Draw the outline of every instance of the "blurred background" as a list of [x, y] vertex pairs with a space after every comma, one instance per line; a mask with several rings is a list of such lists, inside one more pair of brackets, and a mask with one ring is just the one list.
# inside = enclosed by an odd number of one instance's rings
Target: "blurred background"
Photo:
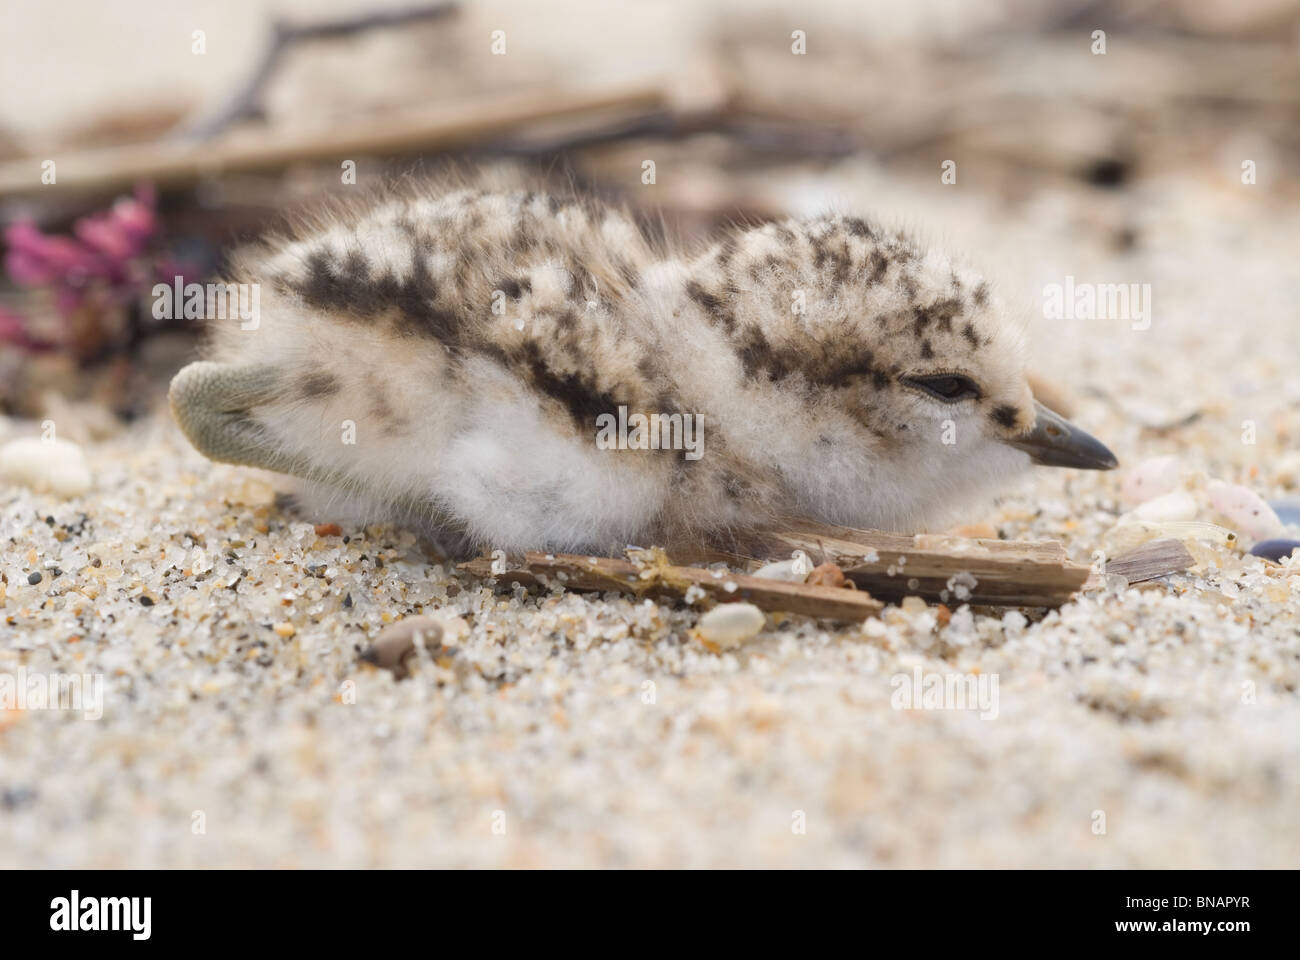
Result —
[[[1300, 3], [1289, 0], [1203, 0], [1132, 2], [1026, 0], [868, 4], [843, 2], [492, 0], [398, 5], [356, 1], [192, 3], [135, 0], [111, 5], [68, 1], [13, 7], [5, 13], [8, 40], [0, 68], [0, 218], [5, 228], [5, 272], [0, 284], [0, 412], [23, 418], [60, 413], [76, 438], [147, 410], [170, 373], [193, 353], [196, 320], [153, 321], [150, 291], [157, 278], [199, 280], [218, 274], [230, 251], [298, 204], [452, 161], [472, 164], [507, 158], [622, 200], [689, 241], [727, 223], [846, 207], [903, 225], [969, 253], [1031, 317], [1041, 313], [1041, 287], [1070, 275], [1126, 282], [1149, 281], [1162, 267], [1241, 248], [1243, 230], [1283, 222], [1295, 198], [1300, 122]], [[1173, 397], [1146, 396], [1136, 417], [1157, 427], [1187, 414]], [[1117, 348], [1141, 342], [1121, 326], [1077, 326], [1050, 339], [1104, 336]], [[1222, 287], [1225, 302], [1278, 281], [1271, 267]], [[1039, 364], [1048, 380], [1063, 351], [1053, 348]], [[1058, 372], [1069, 382], [1089, 373], [1069, 361]], [[356, 184], [341, 182], [346, 161], [356, 164]], [[644, 183], [645, 161], [655, 163], [655, 183]], [[1257, 189], [1242, 189], [1247, 160]], [[1180, 291], [1155, 293], [1167, 309]]]

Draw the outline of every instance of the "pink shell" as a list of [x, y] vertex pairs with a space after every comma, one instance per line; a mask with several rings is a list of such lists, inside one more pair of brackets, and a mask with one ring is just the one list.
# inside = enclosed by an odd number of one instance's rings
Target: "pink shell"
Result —
[[1215, 510], [1223, 516], [1233, 528], [1254, 540], [1266, 539], [1282, 531], [1281, 521], [1271, 507], [1253, 491], [1243, 486], [1223, 483], [1212, 483], [1209, 489], [1210, 501]]
[[1148, 459], [1136, 465], [1127, 472], [1121, 484], [1121, 496], [1124, 501], [1131, 504], [1138, 504], [1172, 491], [1176, 488], [1181, 477], [1181, 466], [1177, 457], [1171, 455]]

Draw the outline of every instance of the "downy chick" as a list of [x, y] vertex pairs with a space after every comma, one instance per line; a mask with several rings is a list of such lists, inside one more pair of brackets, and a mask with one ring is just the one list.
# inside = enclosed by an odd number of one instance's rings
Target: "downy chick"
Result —
[[[617, 553], [625, 544], [726, 545], [734, 536], [799, 517], [852, 526], [913, 533], [956, 518], [1033, 463], [1108, 470], [1116, 460], [1101, 443], [1036, 402], [1026, 381], [1023, 333], [983, 280], [940, 254], [858, 217], [836, 215], [735, 228], [702, 251], [682, 251], [651, 243], [625, 212], [585, 199], [523, 188], [496, 190], [442, 181], [329, 214], [241, 254], [233, 282], [260, 285], [258, 322], [216, 321], [207, 359], [178, 373], [170, 393], [176, 419], [195, 447], [214, 460], [251, 465], [304, 478], [327, 496], [318, 509], [415, 524], [456, 554], [485, 549]], [[639, 432], [637, 415], [659, 417]]]

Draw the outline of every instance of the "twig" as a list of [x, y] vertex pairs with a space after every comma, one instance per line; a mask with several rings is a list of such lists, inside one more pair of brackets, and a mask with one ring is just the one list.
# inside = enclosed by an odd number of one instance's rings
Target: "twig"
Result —
[[751, 538], [743, 547], [739, 557], [756, 562], [777, 557], [787, 558], [796, 550], [804, 550], [814, 563], [833, 562], [842, 567], [847, 578], [880, 599], [894, 600], [913, 595], [937, 602], [969, 602], [973, 604], [1056, 607], [1066, 602], [1087, 581], [1091, 568], [1069, 561], [1060, 542], [1024, 542], [971, 539], [939, 535], [908, 536], [801, 522], [787, 529], [768, 531]]
[[494, 572], [492, 557], [482, 557], [460, 564], [460, 568], [479, 576], [528, 585], [558, 582], [571, 589], [625, 592], [638, 596], [682, 598], [694, 586], [715, 602], [747, 601], [766, 611], [783, 611], [815, 617], [850, 622], [879, 615], [883, 605], [864, 591], [785, 582], [729, 573], [718, 575], [704, 568], [671, 565], [659, 554], [659, 561], [640, 565], [623, 559], [529, 552], [521, 558], [507, 559], [501, 572]]
[[[465, 146], [518, 128], [521, 124], [611, 110], [640, 110], [660, 108], [666, 103], [663, 91], [655, 85], [617, 90], [517, 95], [412, 112], [389, 114], [364, 124], [288, 134], [267, 131], [200, 144], [173, 142], [85, 151], [57, 157], [60, 188], [112, 191], [145, 179], [161, 184], [190, 183], [209, 173], [273, 169], [295, 163], [408, 153]], [[0, 197], [41, 192], [40, 161], [30, 157], [0, 165]]]
[[448, 2], [389, 11], [371, 12], [334, 20], [305, 24], [277, 21], [273, 24], [271, 36], [257, 66], [242, 87], [218, 107], [205, 115], [183, 123], [168, 135], [174, 138], [185, 140], [206, 140], [252, 113], [266, 83], [291, 45], [299, 42], [350, 35], [374, 28], [400, 25], [419, 20], [439, 18], [458, 12], [458, 3]]

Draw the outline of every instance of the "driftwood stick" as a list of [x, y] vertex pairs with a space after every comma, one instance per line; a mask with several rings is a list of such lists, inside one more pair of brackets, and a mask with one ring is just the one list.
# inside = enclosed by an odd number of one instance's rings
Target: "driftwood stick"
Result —
[[[492, 558], [481, 557], [460, 566], [475, 575], [528, 584], [558, 582], [575, 589], [616, 591], [640, 595], [681, 597], [694, 585], [718, 601], [746, 600], [765, 610], [779, 610], [838, 620], [857, 620], [879, 613], [881, 600], [896, 601], [908, 596], [955, 604], [1055, 607], [1064, 604], [1090, 579], [1091, 567], [1071, 562], [1060, 543], [982, 540], [940, 535], [901, 535], [801, 522], [779, 530], [764, 531], [734, 545], [732, 552], [675, 550], [672, 561], [661, 551], [642, 551], [639, 563], [622, 559], [531, 553], [507, 561], [494, 572]], [[835, 563], [859, 591], [765, 579], [737, 573], [718, 576], [712, 571], [686, 564], [720, 561], [752, 569], [765, 561], [788, 558], [799, 549], [815, 564]]]
[[1060, 542], [1023, 542], [974, 539], [940, 535], [901, 535], [800, 522], [786, 529], [767, 531], [743, 544], [735, 559], [752, 562], [789, 558], [794, 550], [804, 550], [815, 565], [830, 561], [842, 567], [847, 578], [879, 599], [895, 601], [907, 596], [917, 596], [933, 602], [1055, 607], [1065, 603], [1089, 579], [1090, 567], [1069, 561]]
[[530, 585], [556, 582], [573, 589], [622, 592], [645, 597], [684, 597], [691, 587], [697, 587], [715, 602], [747, 601], [766, 611], [781, 611], [846, 622], [859, 621], [879, 614], [883, 605], [862, 590], [791, 583], [731, 573], [717, 575], [704, 568], [670, 565], [660, 551], [646, 551], [657, 556], [653, 561], [638, 564], [624, 559], [590, 557], [567, 554], [526, 553], [522, 558], [507, 558], [502, 572], [494, 572], [492, 557], [480, 557], [458, 566], [474, 575]]
[[[206, 174], [279, 168], [296, 162], [353, 159], [459, 147], [519, 129], [521, 124], [613, 111], [643, 111], [663, 108], [667, 102], [664, 92], [655, 85], [619, 90], [515, 95], [398, 114], [389, 114], [375, 120], [305, 132], [248, 132], [201, 144], [177, 141], [99, 149], [52, 156], [58, 162], [58, 186], [84, 190], [116, 190], [146, 179], [159, 184], [191, 183]], [[28, 157], [0, 164], [0, 197], [29, 194], [42, 191], [40, 158]]]

